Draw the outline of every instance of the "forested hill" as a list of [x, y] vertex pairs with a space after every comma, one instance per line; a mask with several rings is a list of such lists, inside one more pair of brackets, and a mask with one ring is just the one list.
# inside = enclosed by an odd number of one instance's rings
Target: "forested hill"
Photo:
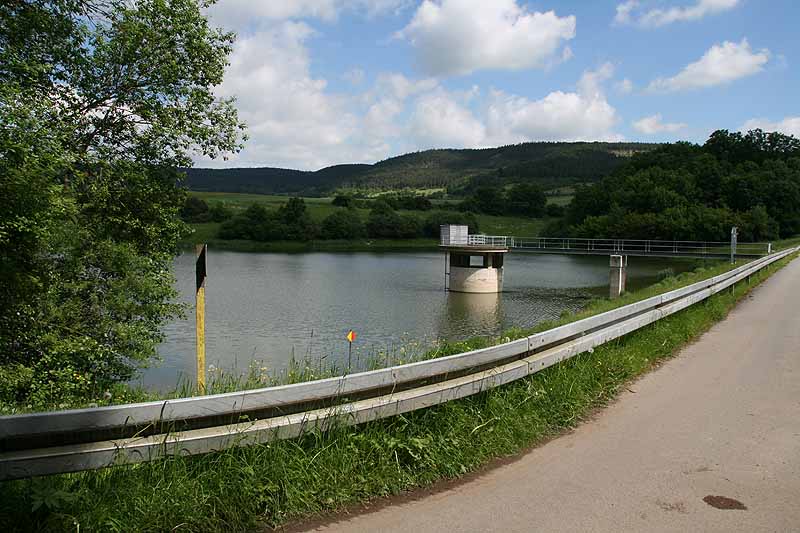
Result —
[[632, 157], [626, 165], [596, 184], [579, 188], [568, 209], [564, 227], [553, 227], [552, 232], [561, 236], [567, 233], [577, 237], [726, 241], [732, 226], [738, 226], [741, 241], [764, 241], [800, 235], [800, 140], [777, 132], [750, 131], [745, 134], [720, 130], [713, 133], [703, 146], [682, 142], [662, 146], [655, 150]]
[[438, 149], [406, 154], [373, 164], [349, 164], [332, 166], [313, 172], [277, 168], [187, 169], [187, 184], [190, 189], [199, 191], [323, 194], [341, 187], [354, 187], [371, 189], [436, 188], [464, 189], [487, 181], [507, 183], [533, 181], [546, 188], [551, 188], [583, 182], [594, 182], [608, 175], [633, 153], [651, 150], [659, 145], [642, 143], [585, 143], [538, 142], [483, 149]]

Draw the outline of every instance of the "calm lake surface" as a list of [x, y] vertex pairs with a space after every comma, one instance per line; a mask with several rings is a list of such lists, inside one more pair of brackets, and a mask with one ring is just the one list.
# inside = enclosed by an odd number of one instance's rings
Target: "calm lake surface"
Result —
[[[353, 347], [353, 364], [386, 351], [397, 354], [400, 349], [423, 351], [438, 339], [457, 340], [479, 335], [496, 335], [511, 327], [528, 327], [582, 307], [592, 295], [607, 295], [608, 258], [514, 253], [506, 255], [504, 293], [491, 295], [448, 293], [444, 291], [444, 261], [441, 252], [268, 254], [209, 251], [206, 296], [206, 364], [237, 373], [246, 372], [251, 362], [276, 373], [286, 368], [290, 359], [345, 363], [347, 359], [346, 332], [352, 328], [359, 335]], [[194, 308], [189, 309], [188, 317], [165, 326], [166, 341], [159, 348], [163, 364], [145, 371], [139, 381], [147, 387], [165, 390], [173, 388], [181, 377], [192, 377], [195, 372]], [[629, 258], [629, 290], [654, 282], [660, 269], [671, 268], [678, 273], [691, 267], [692, 263], [680, 260]], [[175, 274], [182, 301], [194, 305], [194, 254], [186, 253], [175, 259]]]

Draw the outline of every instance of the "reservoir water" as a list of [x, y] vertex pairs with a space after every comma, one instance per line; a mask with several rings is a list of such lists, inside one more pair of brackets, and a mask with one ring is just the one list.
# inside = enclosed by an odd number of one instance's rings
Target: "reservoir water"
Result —
[[[353, 361], [383, 352], [411, 349], [422, 351], [438, 339], [456, 340], [481, 335], [496, 335], [511, 327], [528, 327], [582, 307], [591, 296], [607, 296], [608, 258], [514, 253], [506, 255], [504, 293], [487, 295], [444, 292], [444, 256], [436, 251], [413, 253], [309, 253], [305, 254], [243, 253], [209, 250], [206, 295], [206, 363], [236, 373], [245, 372], [253, 361], [275, 373], [286, 368], [290, 359], [333, 362], [347, 361], [346, 333], [351, 328], [359, 334], [353, 348]], [[166, 339], [158, 349], [163, 361], [159, 366], [145, 370], [139, 381], [147, 387], [166, 390], [174, 387], [180, 377], [192, 377], [195, 372], [194, 307], [189, 308], [186, 318], [165, 326]], [[630, 289], [654, 282], [660, 269], [672, 268], [676, 273], [690, 268], [691, 261], [631, 258], [628, 271]], [[175, 275], [181, 300], [194, 306], [194, 255], [188, 252], [175, 259]]]

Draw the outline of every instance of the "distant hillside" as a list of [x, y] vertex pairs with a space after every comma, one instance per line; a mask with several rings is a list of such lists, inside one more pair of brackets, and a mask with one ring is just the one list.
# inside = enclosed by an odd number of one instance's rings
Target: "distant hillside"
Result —
[[187, 184], [190, 189], [200, 191], [260, 193], [300, 193], [308, 195], [325, 194], [343, 186], [372, 189], [427, 188], [448, 188], [455, 191], [464, 190], [488, 181], [504, 182], [535, 181], [545, 188], [552, 188], [582, 182], [594, 182], [609, 174], [632, 154], [653, 149], [659, 145], [642, 143], [575, 143], [530, 143], [483, 149], [440, 149], [411, 153], [381, 161], [372, 165], [362, 164], [348, 164], [332, 166], [313, 172], [277, 168], [187, 169]]
[[303, 192], [309, 194], [331, 190], [371, 169], [372, 165], [362, 164], [347, 164], [328, 167], [314, 172], [269, 167], [217, 169], [195, 168], [185, 169], [187, 176], [187, 185], [190, 190], [212, 192], [258, 193], [265, 194]]

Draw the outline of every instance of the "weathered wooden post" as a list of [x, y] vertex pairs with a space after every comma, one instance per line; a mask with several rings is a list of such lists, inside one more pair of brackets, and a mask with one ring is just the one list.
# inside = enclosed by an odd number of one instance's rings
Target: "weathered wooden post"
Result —
[[196, 366], [197, 377], [196, 377], [198, 392], [204, 393], [206, 381], [205, 378], [205, 283], [207, 271], [206, 268], [206, 260], [207, 244], [198, 244], [196, 247], [197, 260], [196, 261]]

